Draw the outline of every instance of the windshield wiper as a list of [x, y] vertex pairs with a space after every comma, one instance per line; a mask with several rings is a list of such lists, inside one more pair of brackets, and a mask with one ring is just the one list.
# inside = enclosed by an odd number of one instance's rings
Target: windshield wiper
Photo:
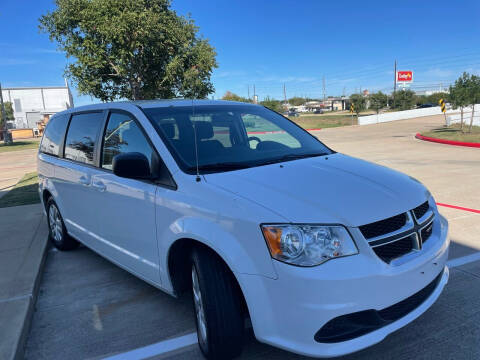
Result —
[[260, 162], [263, 164], [272, 164], [281, 162], [294, 160], [307, 158], [321, 156], [328, 155], [328, 153], [309, 153], [307, 154], [290, 154], [282, 156], [277, 158], [271, 159], [264, 161]]

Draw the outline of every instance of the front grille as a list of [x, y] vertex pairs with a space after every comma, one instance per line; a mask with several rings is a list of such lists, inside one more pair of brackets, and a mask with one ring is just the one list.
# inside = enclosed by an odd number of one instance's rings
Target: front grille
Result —
[[428, 299], [437, 287], [444, 273], [443, 270], [434, 280], [421, 290], [409, 297], [393, 305], [378, 311], [372, 309], [344, 315], [335, 318], [326, 323], [314, 336], [315, 341], [322, 343], [336, 343], [353, 339], [379, 329], [392, 323], [407, 315], [418, 307], [427, 299]]
[[412, 236], [417, 236], [414, 234], [406, 237], [405, 238], [382, 245], [373, 248], [373, 249], [377, 256], [381, 258], [384, 262], [389, 263], [394, 259], [398, 258], [405, 255], [413, 250], [413, 241]]
[[404, 213], [379, 221], [360, 226], [359, 229], [378, 257], [385, 262], [389, 263], [393, 260], [409, 253], [413, 250], [421, 250], [424, 244], [431, 236], [433, 232], [433, 224], [434, 214], [430, 209], [428, 200], [420, 205]]
[[416, 219], [419, 219], [425, 215], [429, 208], [429, 206], [428, 201], [424, 202], [424, 203], [413, 209]]
[[423, 229], [422, 229], [421, 233], [422, 243], [425, 243], [431, 235], [433, 231], [433, 222], [431, 223]]
[[389, 218], [368, 224], [360, 226], [360, 230], [365, 238], [369, 239], [390, 233], [400, 229], [406, 224], [407, 218], [405, 213], [404, 213]]

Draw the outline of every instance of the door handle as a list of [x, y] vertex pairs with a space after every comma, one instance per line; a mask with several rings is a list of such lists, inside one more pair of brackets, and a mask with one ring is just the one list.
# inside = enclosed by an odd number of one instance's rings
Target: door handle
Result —
[[99, 181], [93, 181], [92, 183], [92, 187], [93, 187], [98, 190], [98, 191], [103, 192], [106, 190], [106, 186], [103, 182]]
[[87, 186], [90, 185], [90, 180], [85, 176], [81, 176], [79, 179], [80, 184]]

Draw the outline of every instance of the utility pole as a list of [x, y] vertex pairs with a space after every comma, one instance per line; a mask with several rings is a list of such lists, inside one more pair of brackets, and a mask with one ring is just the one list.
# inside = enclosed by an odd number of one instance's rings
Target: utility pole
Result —
[[255, 84], [253, 84], [253, 101], [256, 105], [257, 101], [256, 94]]
[[12, 142], [12, 140], [9, 135], [7, 129], [8, 131], [7, 124], [7, 120], [5, 106], [3, 101], [3, 97], [1, 83], [0, 85], [0, 97], [1, 117], [3, 121], [3, 125], [4, 129], [3, 134], [4, 142], [6, 145]]
[[248, 98], [250, 101], [250, 89], [249, 84], [247, 86]]
[[[287, 108], [287, 102], [286, 91], [286, 87], [284, 82], [283, 87], [284, 99], [284, 103], [286, 109]], [[287, 109], [285, 110], [289, 110]]]
[[326, 93], [326, 87], [325, 82], [325, 78], [323, 75], [322, 81], [323, 95], [323, 99], [324, 105], [325, 107]]
[[397, 78], [396, 80], [397, 66], [397, 60], [395, 60], [394, 65], [394, 80], [393, 97], [393, 108], [395, 108], [396, 98], [396, 84]]

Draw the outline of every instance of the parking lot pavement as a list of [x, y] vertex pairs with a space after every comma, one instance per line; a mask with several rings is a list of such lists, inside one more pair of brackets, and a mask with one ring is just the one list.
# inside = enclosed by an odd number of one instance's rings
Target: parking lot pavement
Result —
[[[198, 347], [183, 339], [190, 339], [195, 327], [191, 303], [188, 295], [176, 300], [136, 278], [84, 247], [72, 252], [49, 251], [26, 351], [26, 359], [76, 359], [113, 357], [119, 359], [135, 359], [148, 357], [154, 359], [202, 359]], [[421, 317], [373, 347], [341, 359], [347, 360], [370, 359], [480, 359], [480, 263], [479, 214], [441, 206], [440, 211], [450, 220], [452, 237], [450, 264], [456, 266], [451, 269], [450, 280], [439, 300]], [[432, 117], [372, 126], [321, 130], [317, 135], [334, 149], [404, 171], [425, 183], [432, 191], [438, 202], [480, 210], [480, 192], [474, 189], [480, 181], [479, 154], [477, 149], [460, 148], [418, 141], [412, 137], [417, 131], [441, 125], [441, 119]], [[242, 359], [308, 359], [257, 342], [250, 331], [246, 339]], [[178, 345], [168, 348], [170, 338], [184, 343], [184, 347]]]
[[26, 150], [6, 152], [0, 153], [0, 198], [13, 187], [25, 174], [36, 170], [36, 157], [37, 149], [29, 149]]

